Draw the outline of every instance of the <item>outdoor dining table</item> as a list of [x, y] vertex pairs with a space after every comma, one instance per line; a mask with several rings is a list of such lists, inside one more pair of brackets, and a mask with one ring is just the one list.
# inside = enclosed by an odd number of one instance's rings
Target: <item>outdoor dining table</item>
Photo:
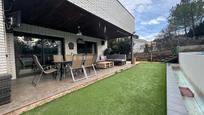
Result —
[[[59, 67], [61, 68], [57, 68], [60, 70], [60, 79], [58, 80], [62, 80], [63, 76], [64, 76], [65, 79], [65, 70], [62, 68], [65, 68], [65, 64], [71, 64], [73, 62], [71, 61], [54, 61], [54, 63], [60, 65]], [[63, 73], [63, 71], [64, 71], [64, 72]]]

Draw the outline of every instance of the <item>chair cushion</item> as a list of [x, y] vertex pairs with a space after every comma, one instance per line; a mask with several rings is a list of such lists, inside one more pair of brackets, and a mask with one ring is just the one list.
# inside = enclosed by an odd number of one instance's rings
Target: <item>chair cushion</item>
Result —
[[105, 56], [101, 56], [100, 59], [100, 61], [104, 61], [108, 58]]

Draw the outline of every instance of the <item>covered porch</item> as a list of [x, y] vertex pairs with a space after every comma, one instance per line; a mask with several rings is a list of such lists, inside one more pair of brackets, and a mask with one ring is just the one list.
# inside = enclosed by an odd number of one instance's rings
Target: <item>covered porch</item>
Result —
[[127, 62], [127, 64], [122, 66], [116, 66], [112, 68], [106, 69], [99, 69], [97, 70], [98, 74], [97, 76], [94, 76], [88, 79], [73, 83], [71, 77], [67, 77], [61, 81], [53, 80], [52, 77], [46, 76], [37, 87], [33, 87], [32, 82], [31, 84], [33, 76], [23, 78], [15, 80], [12, 81], [12, 94], [11, 92], [12, 99], [11, 103], [1, 106], [0, 107], [1, 114], [18, 114], [43, 104], [50, 101], [67, 94], [84, 87], [111, 76], [112, 75], [127, 69], [133, 66], [130, 62]]
[[[96, 55], [98, 61], [100, 56], [103, 56], [103, 52], [108, 48], [108, 40], [123, 37], [131, 36], [134, 30], [134, 25], [130, 25], [134, 23], [134, 17], [132, 16], [119, 4], [118, 8], [124, 12], [118, 17], [112, 16], [112, 15], [118, 14], [111, 11], [106, 12], [100, 16], [82, 7], [67, 0], [48, 0], [44, 1], [38, 0], [33, 1], [21, 0], [8, 0], [4, 2], [5, 8], [5, 12], [6, 18], [15, 20], [14, 25], [9, 25], [9, 21], [6, 22], [7, 28], [7, 32], [6, 36], [7, 44], [8, 73], [12, 74], [12, 79], [16, 79], [27, 76], [31, 75], [33, 67], [32, 62], [32, 56], [37, 55], [41, 64], [44, 65], [49, 65], [53, 61], [52, 58], [53, 55], [61, 55], [86, 54], [90, 53]], [[125, 17], [129, 19], [131, 23], [121, 20]], [[109, 13], [113, 14], [106, 18]], [[119, 22], [119, 17], [121, 19]]]

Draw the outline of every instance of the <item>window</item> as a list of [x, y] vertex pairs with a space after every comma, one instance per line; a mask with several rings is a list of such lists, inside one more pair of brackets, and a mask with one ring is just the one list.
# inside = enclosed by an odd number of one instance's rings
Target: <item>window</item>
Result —
[[53, 55], [63, 54], [63, 50], [62, 48], [63, 44], [62, 40], [64, 39], [57, 39], [46, 37], [34, 37], [30, 36], [16, 35], [14, 39], [15, 51], [15, 55], [16, 67], [17, 77], [23, 77], [35, 74], [35, 70], [36, 68], [32, 58], [34, 54], [35, 55], [39, 57], [38, 58], [41, 64], [44, 65], [48, 65], [52, 64], [53, 60], [52, 59]]
[[85, 41], [84, 43], [77, 43], [77, 53], [80, 54], [87, 54], [88, 53], [97, 54], [97, 44], [94, 42], [89, 42]]

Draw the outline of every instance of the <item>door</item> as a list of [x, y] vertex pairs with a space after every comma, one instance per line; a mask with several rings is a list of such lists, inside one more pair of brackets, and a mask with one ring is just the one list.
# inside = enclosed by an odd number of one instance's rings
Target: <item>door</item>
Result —
[[62, 55], [63, 53], [63, 39], [53, 38], [41, 36], [37, 37], [32, 37], [32, 35], [15, 35], [14, 41], [15, 51], [16, 70], [17, 78], [25, 77], [36, 74], [39, 72], [34, 70], [36, 70], [36, 67], [33, 61], [33, 55], [36, 55], [38, 58], [41, 65], [48, 65], [52, 64], [53, 61], [52, 58], [53, 55]]

